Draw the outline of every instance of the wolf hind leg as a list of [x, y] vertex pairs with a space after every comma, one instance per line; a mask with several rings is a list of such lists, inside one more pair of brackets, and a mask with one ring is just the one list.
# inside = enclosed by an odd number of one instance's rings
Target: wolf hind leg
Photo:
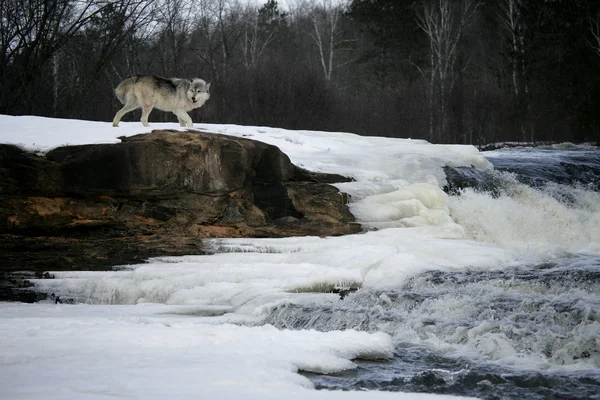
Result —
[[[185, 111], [181, 110], [177, 110], [173, 112], [176, 116], [177, 116], [181, 126], [192, 127], [193, 127], [193, 122], [191, 118]], [[182, 120], [185, 124], [186, 125], [181, 125]]]
[[125, 114], [134, 110], [139, 107], [138, 106], [135, 101], [129, 101], [118, 111], [113, 120], [112, 126], [114, 127], [118, 127], [118, 125], [121, 119]]
[[153, 105], [149, 104], [144, 104], [142, 108], [142, 114], [141, 121], [144, 127], [149, 127], [148, 118], [153, 108]]

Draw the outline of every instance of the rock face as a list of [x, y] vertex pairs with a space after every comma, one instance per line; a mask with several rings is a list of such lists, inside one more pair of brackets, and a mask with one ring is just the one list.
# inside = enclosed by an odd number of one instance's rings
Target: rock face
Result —
[[341, 176], [311, 173], [295, 166], [277, 147], [253, 140], [193, 131], [184, 132], [164, 130], [120, 139], [123, 143], [60, 147], [48, 153], [43, 158], [10, 145], [0, 145], [0, 272], [106, 268], [114, 265], [139, 262], [151, 256], [194, 254], [202, 254], [202, 239], [213, 237], [278, 237], [311, 235], [333, 236], [360, 232], [360, 228], [347, 208], [345, 195], [329, 184], [349, 180]]

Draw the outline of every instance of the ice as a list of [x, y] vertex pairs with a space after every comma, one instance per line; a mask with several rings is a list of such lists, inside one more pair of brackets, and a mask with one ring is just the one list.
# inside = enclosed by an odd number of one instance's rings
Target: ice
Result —
[[176, 395], [185, 397], [221, 390], [259, 392], [263, 390], [299, 390], [313, 387], [309, 380], [294, 373], [299, 370], [326, 373], [354, 368], [353, 358], [388, 358], [393, 348], [389, 336], [354, 331], [321, 333], [314, 331], [282, 331], [269, 326], [249, 328], [232, 325], [215, 326], [199, 324], [190, 319], [163, 315], [144, 314], [144, 308], [134, 315], [121, 308], [116, 309], [97, 306], [52, 306], [15, 304], [1, 306], [0, 313], [3, 347], [1, 358], [3, 398], [35, 397], [41, 393], [54, 393], [65, 398], [76, 398], [80, 393], [100, 397], [112, 394], [122, 396], [148, 393], [158, 397]]
[[143, 301], [179, 305], [216, 305], [232, 307], [232, 312], [248, 316], [253, 322], [255, 317], [264, 317], [271, 304], [282, 299], [293, 302], [300, 301], [306, 293], [323, 293], [323, 301], [328, 301], [332, 289], [363, 288], [378, 290], [398, 287], [409, 277], [428, 270], [452, 270], [470, 267], [483, 269], [516, 264], [520, 260], [512, 253], [492, 245], [464, 240], [448, 240], [428, 227], [407, 229], [394, 228], [341, 237], [319, 238], [314, 237], [279, 239], [217, 239], [205, 241], [210, 248], [227, 249], [228, 252], [205, 256], [167, 257], [154, 259], [126, 270], [105, 273], [91, 272], [54, 272], [56, 279], [35, 280], [36, 286], [45, 292], [97, 304], [135, 304]]
[[[432, 333], [422, 340], [409, 325], [390, 334], [380, 332], [285, 330], [262, 324], [269, 315], [285, 306], [334, 305], [341, 301], [337, 291], [351, 289], [376, 292], [383, 305], [392, 301], [383, 292], [397, 290], [408, 280], [426, 271], [486, 270], [523, 264], [523, 251], [543, 243], [534, 255], [538, 261], [553, 255], [549, 248], [592, 252], [600, 250], [598, 198], [583, 191], [575, 211], [535, 191], [499, 198], [468, 191], [457, 197], [448, 197], [442, 189], [446, 182], [443, 166], [472, 166], [485, 170], [493, 167], [474, 146], [434, 145], [422, 140], [367, 137], [338, 132], [295, 131], [265, 127], [200, 124], [195, 129], [258, 140], [278, 146], [297, 165], [312, 171], [342, 174], [355, 180], [335, 185], [352, 196], [351, 211], [369, 231], [361, 234], [327, 238], [305, 237], [278, 239], [216, 239], [204, 242], [215, 254], [204, 256], [164, 257], [106, 272], [53, 272], [56, 278], [35, 281], [36, 287], [61, 298], [86, 303], [70, 305], [49, 302], [31, 305], [0, 302], [0, 384], [4, 398], [81, 399], [115, 397], [153, 398], [336, 399], [409, 399], [446, 398], [450, 396], [399, 393], [314, 391], [310, 380], [296, 373], [301, 370], [328, 373], [354, 368], [353, 358], [389, 357], [399, 336], [414, 338], [416, 344], [453, 349], [452, 335], [462, 341], [462, 351], [509, 362], [516, 354], [500, 333], [486, 332], [484, 326], [439, 337]], [[0, 115], [0, 143], [10, 143], [42, 153], [65, 144], [119, 143], [118, 137], [148, 132], [152, 129], [180, 129], [176, 123], [155, 123], [145, 129], [139, 122], [125, 123], [114, 129], [110, 123]], [[445, 298], [425, 303], [412, 323], [424, 325], [427, 313], [442, 318], [458, 318], [472, 306], [467, 300]], [[552, 230], [568, 222], [568, 229]]]
[[[156, 312], [165, 306], [111, 306], [26, 304], [2, 303], [0, 307], [0, 334], [3, 342], [0, 356], [0, 382], [4, 399], [18, 398], [95, 399], [112, 397], [157, 398], [211, 398], [216, 396], [229, 399], [302, 398], [355, 399], [392, 399], [392, 394], [374, 392], [314, 392], [310, 380], [300, 375], [296, 371], [327, 373], [355, 368], [350, 360], [355, 358], [376, 359], [391, 357], [393, 347], [390, 337], [384, 333], [370, 334], [350, 330], [331, 332], [277, 330], [271, 326], [246, 327], [226, 324], [216, 326], [203, 324], [187, 317]], [[394, 394], [394, 399], [412, 399], [416, 396]], [[417, 398], [441, 399], [449, 396], [424, 395]]]

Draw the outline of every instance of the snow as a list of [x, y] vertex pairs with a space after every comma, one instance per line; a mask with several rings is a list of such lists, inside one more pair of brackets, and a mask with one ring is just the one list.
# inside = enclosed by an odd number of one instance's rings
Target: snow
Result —
[[[41, 398], [73, 399], [109, 397], [170, 398], [214, 398], [274, 398], [278, 396], [305, 398], [313, 386], [308, 379], [296, 373], [298, 370], [326, 373], [352, 368], [351, 358], [388, 358], [394, 348], [388, 335], [350, 331], [329, 332], [277, 330], [271, 326], [245, 327], [227, 324], [216, 326], [197, 322], [194, 318], [169, 315], [169, 308], [153, 306], [123, 307], [117, 306], [4, 304], [0, 310], [0, 333], [3, 343], [0, 361], [3, 398]], [[330, 393], [329, 398], [349, 398], [339, 393]]]
[[[423, 271], [510, 266], [523, 262], [522, 255], [508, 244], [482, 239], [470, 233], [474, 228], [456, 221], [454, 213], [466, 220], [477, 211], [468, 209], [482, 198], [465, 203], [452, 202], [442, 190], [445, 182], [444, 166], [471, 166], [491, 170], [491, 164], [472, 146], [434, 145], [422, 140], [364, 137], [348, 133], [285, 130], [265, 127], [203, 124], [195, 126], [198, 130], [254, 139], [278, 146], [297, 165], [313, 171], [335, 173], [352, 177], [356, 181], [336, 185], [352, 196], [351, 210], [363, 226], [374, 229], [363, 234], [329, 238], [303, 237], [279, 239], [215, 239], [207, 242], [217, 255], [155, 258], [141, 265], [119, 267], [110, 272], [84, 271], [54, 272], [56, 279], [36, 281], [38, 287], [48, 292], [87, 303], [74, 305], [47, 303], [30, 304], [0, 303], [0, 384], [4, 398], [27, 398], [94, 399], [118, 396], [139, 398], [206, 397], [257, 399], [285, 398], [370, 399], [438, 399], [450, 396], [401, 393], [315, 391], [309, 379], [296, 372], [301, 371], [331, 373], [353, 368], [355, 358], [389, 358], [393, 353], [393, 339], [383, 332], [366, 333], [352, 330], [327, 332], [282, 330], [261, 323], [272, 311], [283, 304], [327, 303], [340, 301], [339, 296], [328, 292], [333, 288], [361, 288], [384, 290], [398, 287], [408, 278]], [[154, 129], [180, 129], [175, 123], [152, 124], [149, 130], [136, 121], [113, 128], [111, 123], [0, 115], [0, 143], [11, 143], [42, 154], [58, 146], [97, 143], [119, 143], [118, 137], [144, 133]]]

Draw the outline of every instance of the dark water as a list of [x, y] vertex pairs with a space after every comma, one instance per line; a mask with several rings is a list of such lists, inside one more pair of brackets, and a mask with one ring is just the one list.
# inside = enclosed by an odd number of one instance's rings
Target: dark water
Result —
[[[539, 264], [494, 270], [473, 269], [459, 272], [430, 271], [414, 277], [396, 290], [384, 292], [360, 290], [350, 294], [337, 303], [326, 305], [282, 306], [273, 313], [267, 322], [282, 328], [327, 330], [352, 329], [387, 332], [393, 337], [396, 347], [393, 359], [383, 361], [357, 360], [358, 369], [334, 375], [305, 374], [321, 389], [354, 390], [375, 390], [463, 395], [487, 399], [600, 399], [600, 254], [583, 252]], [[600, 191], [600, 151], [595, 148], [574, 149], [509, 149], [483, 153], [495, 166], [496, 172], [483, 172], [467, 168], [445, 168], [448, 180], [447, 192], [459, 197], [462, 189], [471, 188], [493, 197], [506, 193], [505, 188], [516, 182], [543, 189], [565, 204], [576, 208], [583, 193]]]
[[521, 148], [491, 151], [483, 153], [494, 166], [496, 170], [514, 173], [519, 181], [534, 186], [539, 186], [551, 182], [566, 185], [580, 185], [595, 191], [600, 190], [600, 148], [594, 147], [578, 147], [571, 149], [529, 148]]
[[315, 384], [318, 389], [341, 390], [374, 390], [461, 395], [493, 400], [507, 399], [599, 399], [600, 376], [593, 372], [579, 372], [570, 374], [548, 373], [533, 371], [517, 371], [508, 368], [474, 363], [467, 359], [449, 358], [426, 349], [398, 345], [393, 359], [387, 362], [357, 361], [358, 366], [356, 370], [335, 375], [325, 376], [306, 374]]
[[[431, 271], [412, 278], [401, 289], [384, 293], [359, 290], [335, 304], [322, 308], [315, 306], [283, 306], [272, 314], [268, 322], [282, 328], [327, 330], [354, 329], [369, 331], [383, 330], [394, 337], [396, 348], [393, 360], [379, 361], [357, 360], [357, 370], [331, 375], [307, 374], [318, 388], [341, 390], [376, 390], [464, 395], [488, 399], [600, 399], [600, 257], [585, 257], [562, 260], [533, 267], [492, 271], [471, 270], [454, 273]], [[453, 309], [453, 304], [469, 304], [460, 313]], [[431, 346], [438, 341], [442, 346]]]
[[506, 183], [508, 173], [517, 181], [535, 187], [542, 187], [552, 183], [558, 184], [567, 187], [582, 187], [594, 191], [600, 191], [600, 147], [582, 147], [569, 150], [541, 148], [515, 148], [481, 153], [494, 165], [495, 171], [507, 173], [505, 174], [492, 173], [488, 171], [480, 171], [473, 168], [444, 168], [449, 182], [445, 190], [454, 194], [467, 187], [472, 187], [495, 195]]

